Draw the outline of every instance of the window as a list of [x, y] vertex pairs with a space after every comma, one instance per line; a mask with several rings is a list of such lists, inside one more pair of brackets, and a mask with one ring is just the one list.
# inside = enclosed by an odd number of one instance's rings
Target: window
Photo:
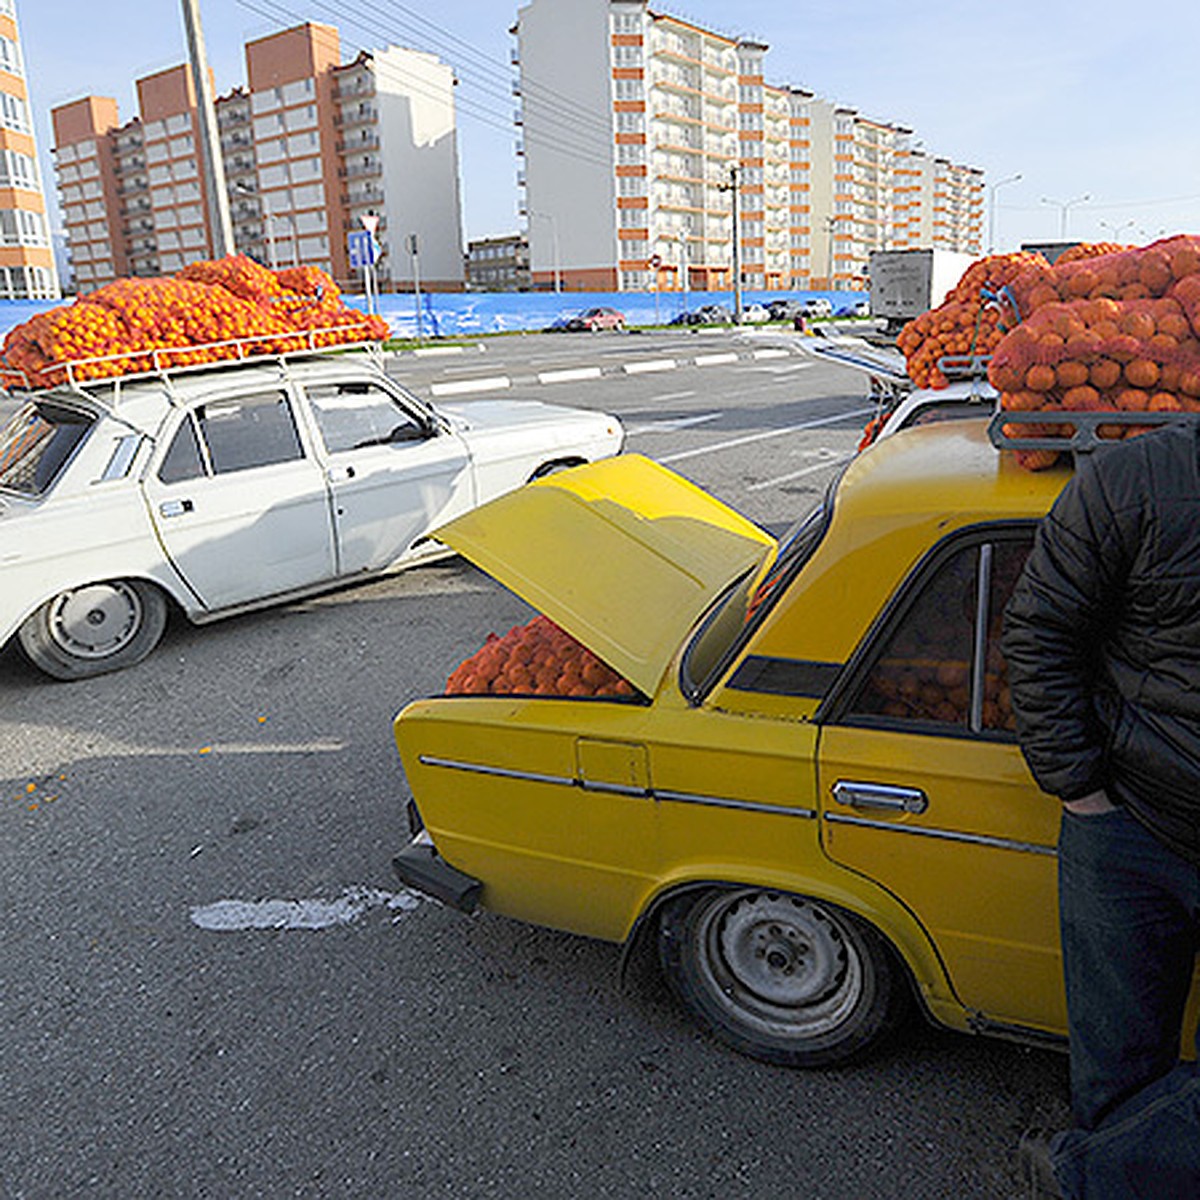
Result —
[[390, 394], [370, 383], [356, 382], [308, 386], [306, 391], [317, 425], [327, 449], [332, 453], [375, 445], [383, 445], [423, 440], [427, 433], [420, 422], [399, 406]]
[[852, 722], [883, 723], [936, 733], [1009, 734], [1014, 728], [1005, 665], [998, 646], [1003, 612], [1032, 543], [1032, 530], [1015, 530], [993, 541], [971, 540], [960, 544], [921, 579], [876, 651], [866, 677], [844, 715]]
[[46, 402], [25, 405], [0, 432], [0, 491], [5, 489], [39, 497], [48, 490], [76, 448], [82, 441], [92, 426], [92, 419], [84, 414]]
[[207, 446], [213, 472], [217, 475], [302, 459], [303, 454], [294, 419], [286, 397], [281, 393], [263, 393], [201, 406], [196, 411], [200, 432]]

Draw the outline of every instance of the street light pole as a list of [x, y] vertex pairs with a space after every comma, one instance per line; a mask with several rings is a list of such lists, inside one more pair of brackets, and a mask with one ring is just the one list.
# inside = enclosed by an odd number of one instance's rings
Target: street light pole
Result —
[[182, 0], [183, 13], [190, 65], [196, 97], [198, 128], [195, 135], [203, 168], [212, 236], [214, 257], [219, 258], [235, 253], [235, 244], [228, 200], [227, 188], [213, 93], [200, 19], [198, 0]]
[[1109, 231], [1113, 241], [1119, 243], [1121, 239], [1121, 234], [1125, 229], [1134, 227], [1136, 224], [1136, 219], [1130, 219], [1118, 225], [1115, 226], [1108, 222], [1104, 221], [1097, 222], [1100, 227]]
[[1019, 181], [1023, 178], [1022, 173], [1018, 173], [992, 184], [990, 189], [989, 208], [988, 249], [989, 254], [994, 253], [995, 249], [995, 229], [996, 193], [1003, 186]]
[[554, 267], [554, 290], [556, 294], [560, 294], [562, 289], [561, 284], [561, 262], [556, 219], [554, 215], [530, 209], [528, 211], [530, 216], [539, 218], [549, 222], [551, 230]]
[[1049, 198], [1043, 197], [1041, 202], [1048, 205], [1060, 208], [1060, 240], [1066, 240], [1067, 230], [1067, 219], [1069, 210], [1073, 207], [1090, 201], [1090, 194], [1085, 194], [1064, 202]]
[[740, 167], [735, 164], [729, 168], [730, 178], [728, 183], [718, 185], [718, 190], [731, 192], [732, 206], [732, 257], [734, 293], [734, 323], [740, 325], [742, 321], [743, 312], [742, 297], [740, 227], [740, 183], [739, 179]]

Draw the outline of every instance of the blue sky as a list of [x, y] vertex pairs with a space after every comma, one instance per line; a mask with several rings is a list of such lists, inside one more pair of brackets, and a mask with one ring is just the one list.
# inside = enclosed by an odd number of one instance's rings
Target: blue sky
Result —
[[[1021, 179], [988, 192], [998, 249], [1011, 250], [1024, 241], [1056, 241], [1065, 215], [1069, 238], [1142, 242], [1168, 232], [1200, 232], [1200, 74], [1194, 63], [1200, 39], [1200, 4], [1195, 0], [1163, 0], [1147, 9], [1114, 0], [1003, 0], [914, 0], [805, 5], [791, 0], [690, 0], [652, 5], [710, 28], [767, 41], [769, 82], [795, 84], [867, 115], [911, 127], [931, 153], [982, 168], [990, 186], [1019, 174]], [[511, 97], [505, 95], [516, 0], [200, 0], [207, 50], [220, 92], [245, 81], [243, 42], [308, 19], [338, 25], [345, 59], [364, 47], [395, 43], [435, 52], [458, 72], [465, 236], [473, 238], [517, 229]], [[49, 173], [50, 108], [91, 92], [117, 98], [123, 120], [136, 114], [133, 79], [185, 61], [183, 25], [179, 0], [16, 0], [43, 164]]]

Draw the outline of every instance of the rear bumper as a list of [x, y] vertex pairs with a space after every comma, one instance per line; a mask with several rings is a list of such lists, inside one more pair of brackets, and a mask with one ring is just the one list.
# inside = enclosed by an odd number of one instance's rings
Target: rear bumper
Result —
[[393, 860], [393, 866], [400, 881], [404, 886], [430, 896], [465, 913], [473, 913], [477, 907], [482, 882], [451, 866], [440, 857], [428, 833], [422, 830]]

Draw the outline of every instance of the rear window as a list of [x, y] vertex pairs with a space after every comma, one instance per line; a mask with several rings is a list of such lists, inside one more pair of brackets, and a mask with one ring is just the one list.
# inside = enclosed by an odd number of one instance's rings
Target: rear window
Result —
[[0, 434], [0, 488], [30, 496], [41, 496], [50, 489], [76, 448], [82, 441], [93, 424], [93, 417], [43, 400], [29, 403], [13, 416]]

